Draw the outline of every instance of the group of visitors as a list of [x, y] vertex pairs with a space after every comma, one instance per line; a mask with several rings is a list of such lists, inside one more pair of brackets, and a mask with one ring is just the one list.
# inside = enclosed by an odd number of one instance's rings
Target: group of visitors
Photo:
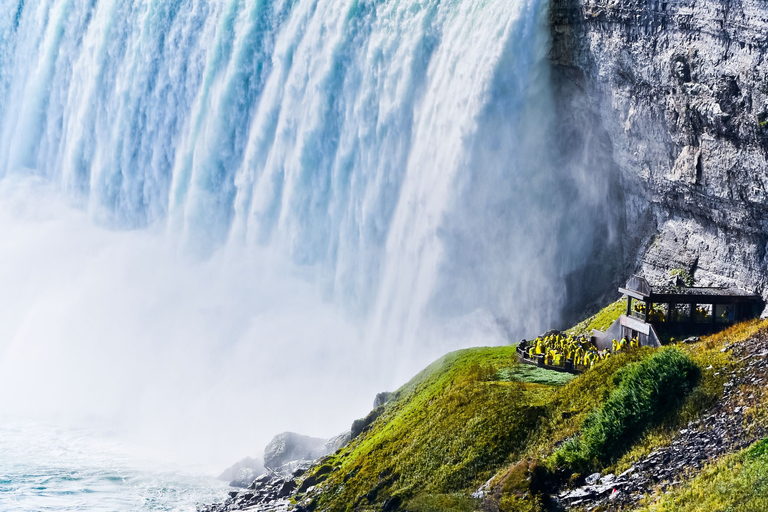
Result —
[[639, 341], [636, 337], [631, 340], [624, 338], [618, 341], [614, 339], [612, 343], [612, 349], [600, 351], [584, 336], [565, 335], [561, 333], [554, 333], [540, 336], [534, 340], [525, 341], [524, 352], [529, 360], [535, 360], [537, 356], [543, 356], [543, 362], [545, 366], [553, 366], [566, 367], [566, 362], [570, 363], [570, 369], [577, 370], [589, 369], [598, 362], [608, 357], [613, 353], [619, 352], [629, 347], [639, 347]]

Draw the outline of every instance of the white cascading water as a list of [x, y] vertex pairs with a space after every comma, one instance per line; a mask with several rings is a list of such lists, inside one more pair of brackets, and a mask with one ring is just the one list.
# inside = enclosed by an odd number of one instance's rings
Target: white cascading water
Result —
[[13, 415], [98, 418], [166, 444], [171, 436], [183, 446], [226, 457], [252, 454], [276, 432], [289, 429], [330, 436], [366, 410], [375, 390], [396, 386], [430, 359], [459, 346], [503, 343], [553, 325], [561, 316], [564, 277], [584, 265], [606, 227], [608, 183], [601, 175], [556, 165], [555, 122], [547, 59], [546, 1], [519, 0], [0, 0], [0, 219], [5, 239], [0, 244], [4, 298], [0, 299], [0, 385], [29, 381], [0, 402], [0, 410]]

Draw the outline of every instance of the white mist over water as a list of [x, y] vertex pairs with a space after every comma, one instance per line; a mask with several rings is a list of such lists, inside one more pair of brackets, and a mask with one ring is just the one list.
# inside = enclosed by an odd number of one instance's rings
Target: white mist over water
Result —
[[125, 510], [170, 511], [195, 511], [197, 505], [220, 501], [226, 497], [226, 484], [208, 477], [193, 474], [166, 463], [159, 463], [134, 450], [130, 450], [111, 436], [84, 429], [66, 429], [27, 423], [0, 426], [0, 498], [0, 509], [7, 511], [34, 511], [53, 510], [57, 512], [90, 510], [109, 511]]
[[313, 435], [333, 435], [367, 412], [375, 392], [393, 388], [438, 355], [458, 347], [502, 343], [553, 325], [560, 318], [565, 278], [588, 262], [596, 240], [611, 229], [603, 204], [609, 185], [599, 174], [558, 167], [547, 61], [546, 1], [523, 0], [0, 0], [0, 385], [14, 392], [0, 397], [0, 415], [67, 422], [97, 421], [173, 454], [220, 462], [256, 453], [273, 434], [289, 429]]
[[370, 378], [372, 362], [361, 342], [359, 329], [318, 296], [317, 290], [267, 259], [218, 256], [203, 262], [175, 254], [154, 232], [116, 232], [94, 227], [82, 213], [66, 208], [46, 191], [45, 184], [25, 182], [0, 196], [11, 209], [0, 211], [4, 240], [0, 245], [0, 259], [7, 263], [0, 272], [4, 292], [0, 297], [0, 386], [14, 391], [0, 396], [2, 416], [56, 420], [68, 425], [96, 421], [111, 429], [124, 431], [179, 459], [223, 462], [259, 450], [275, 433], [292, 428], [329, 436], [348, 428], [350, 410], [364, 411], [376, 390], [376, 378]]

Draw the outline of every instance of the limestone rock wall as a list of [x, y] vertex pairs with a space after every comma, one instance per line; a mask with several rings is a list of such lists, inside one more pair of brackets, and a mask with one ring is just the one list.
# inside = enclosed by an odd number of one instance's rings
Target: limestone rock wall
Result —
[[604, 156], [597, 165], [612, 165], [622, 189], [617, 196], [624, 217], [622, 225], [624, 272], [641, 271], [652, 280], [665, 280], [670, 268], [685, 268], [693, 273], [699, 285], [731, 284], [768, 295], [768, 45], [768, 2], [757, 0], [551, 0], [552, 63], [563, 123], [589, 124], [587, 143]]

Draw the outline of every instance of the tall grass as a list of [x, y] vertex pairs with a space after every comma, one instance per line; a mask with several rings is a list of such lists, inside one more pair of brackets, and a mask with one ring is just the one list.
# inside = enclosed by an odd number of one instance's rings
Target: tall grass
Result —
[[614, 377], [617, 385], [603, 405], [588, 415], [582, 425], [580, 434], [567, 442], [553, 454], [553, 462], [559, 466], [567, 466], [578, 472], [617, 460], [646, 429], [657, 424], [680, 404], [685, 397], [696, 385], [700, 378], [700, 370], [689, 356], [674, 348], [668, 348], [658, 352], [647, 359], [627, 366], [618, 371]]

